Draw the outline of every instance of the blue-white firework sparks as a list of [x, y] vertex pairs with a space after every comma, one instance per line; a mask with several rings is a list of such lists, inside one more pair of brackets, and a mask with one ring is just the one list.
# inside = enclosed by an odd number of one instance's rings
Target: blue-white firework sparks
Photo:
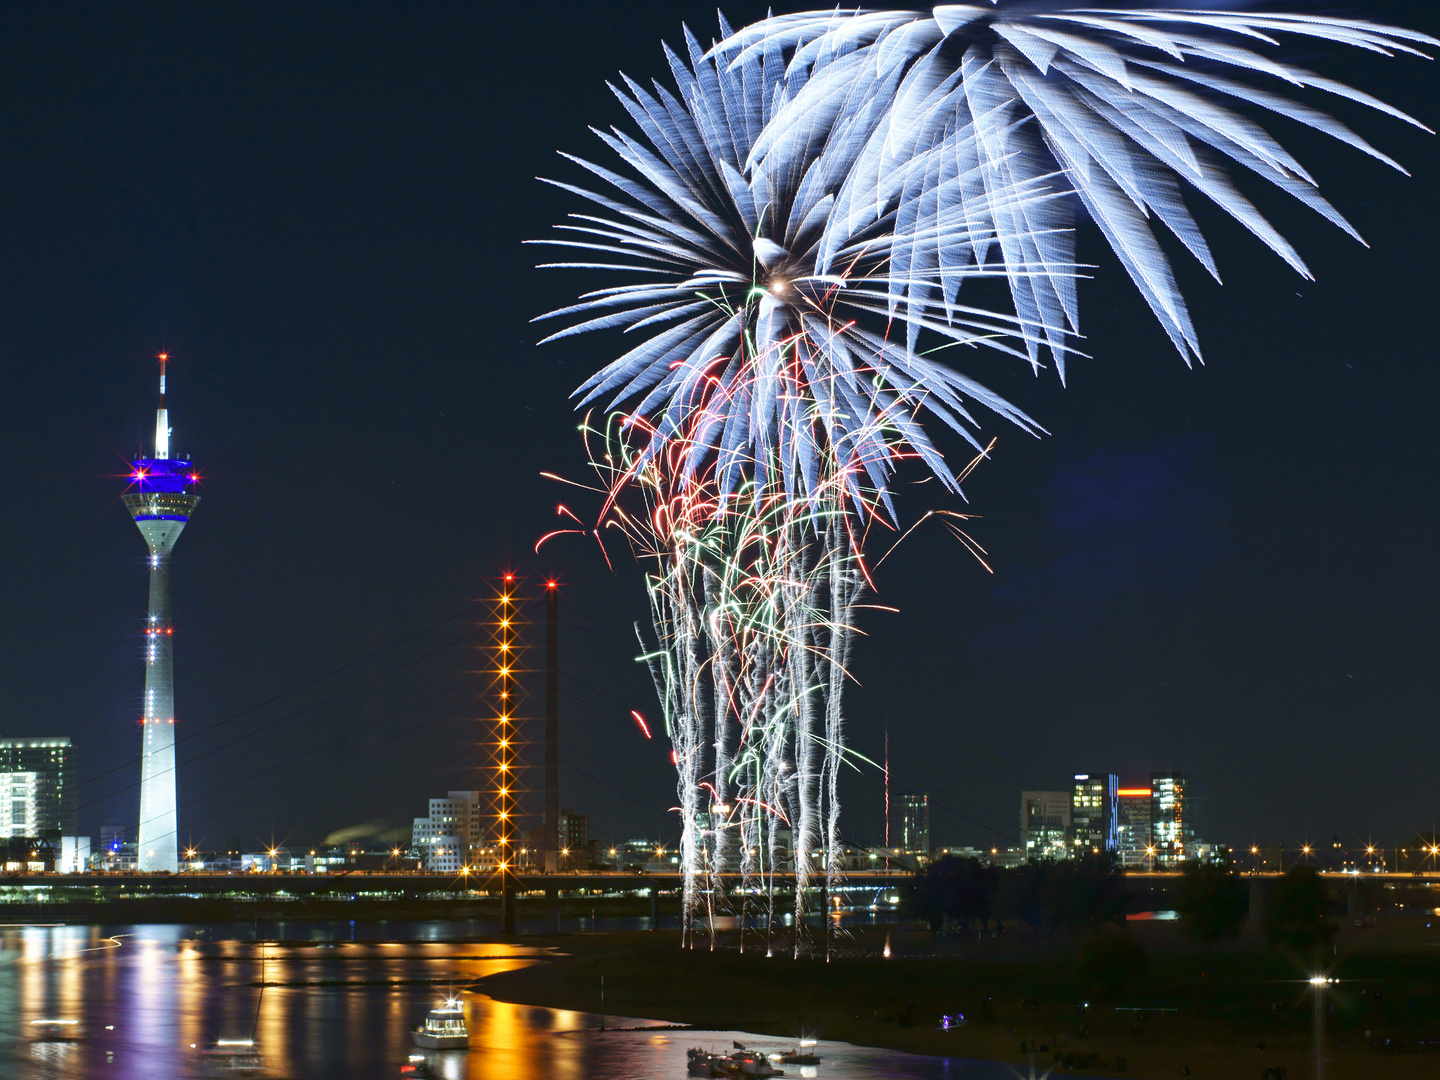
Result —
[[[924, 257], [939, 257], [945, 300], [957, 293], [964, 270], [997, 257], [1011, 275], [1012, 297], [1036, 360], [1035, 342], [1043, 334], [1063, 373], [1068, 330], [1079, 331], [1073, 272], [1075, 202], [1050, 200], [1015, 202], [1012, 192], [1045, 187], [1074, 193], [1130, 275], [1172, 341], [1187, 361], [1200, 353], [1196, 331], [1149, 219], [1156, 218], [1219, 280], [1219, 269], [1183, 195], [1195, 191], [1242, 224], [1302, 275], [1310, 275], [1300, 256], [1229, 179], [1227, 164], [1240, 166], [1290, 194], [1357, 239], [1360, 235], [1324, 197], [1303, 165], [1239, 106], [1272, 113], [1317, 129], [1403, 172], [1400, 165], [1333, 117], [1294, 98], [1308, 88], [1356, 102], [1422, 128], [1418, 121], [1363, 92], [1275, 56], [1286, 37], [1317, 39], [1380, 53], [1423, 55], [1418, 46], [1440, 44], [1431, 36], [1354, 19], [1248, 10], [1258, 5], [1240, 3], [1223, 12], [1182, 3], [1146, 8], [1120, 4], [1083, 6], [1046, 0], [940, 5], [928, 11], [827, 11], [773, 17], [738, 32], [719, 47], [736, 65], [783, 47], [789, 56], [785, 77], [800, 87], [772, 117], [745, 164], [750, 174], [765, 174], [772, 158], [782, 164], [818, 138], [860, 144], [828, 225], [816, 272], [826, 274], [852, 241], [852, 230], [891, 212], [892, 259], [909, 307], [933, 303], [933, 273], [898, 273]], [[954, 214], [972, 224], [976, 242], [911, 251], [922, 218]]]

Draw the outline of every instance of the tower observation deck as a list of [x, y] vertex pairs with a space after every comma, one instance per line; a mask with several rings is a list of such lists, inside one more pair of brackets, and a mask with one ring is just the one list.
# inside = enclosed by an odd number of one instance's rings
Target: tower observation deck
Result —
[[149, 600], [145, 634], [145, 684], [142, 714], [142, 753], [140, 813], [137, 849], [138, 869], [143, 872], [178, 871], [178, 831], [174, 748], [173, 631], [170, 614], [169, 567], [174, 546], [200, 499], [192, 490], [198, 478], [191, 460], [171, 456], [169, 423], [165, 397], [167, 355], [162, 353], [154, 457], [134, 460], [129, 478], [130, 489], [122, 498], [149, 548]]

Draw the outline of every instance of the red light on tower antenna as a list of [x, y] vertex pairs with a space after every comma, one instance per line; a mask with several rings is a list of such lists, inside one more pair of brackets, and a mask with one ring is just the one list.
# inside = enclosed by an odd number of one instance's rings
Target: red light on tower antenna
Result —
[[556, 588], [558, 583], [553, 580], [547, 581], [547, 588], [552, 590]]
[[162, 361], [168, 361], [168, 353], [163, 352], [158, 354], [158, 358]]

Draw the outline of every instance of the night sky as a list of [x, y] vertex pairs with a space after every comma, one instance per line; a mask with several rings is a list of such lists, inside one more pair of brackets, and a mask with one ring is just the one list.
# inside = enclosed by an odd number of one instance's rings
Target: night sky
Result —
[[[2, 735], [68, 734], [78, 747], [82, 834], [137, 816], [144, 544], [120, 501], [128, 457], [153, 437], [157, 352], [170, 352], [173, 447], [193, 455], [205, 477], [199, 509], [178, 546], [173, 586], [182, 840], [211, 848], [276, 840], [303, 847], [351, 826], [406, 827], [432, 794], [479, 785], [483, 602], [503, 568], [563, 581], [562, 794], [604, 837], [675, 836], [668, 746], [642, 738], [628, 711], [658, 715], [630, 625], [645, 612], [637, 568], [619, 550], [613, 575], [593, 545], [568, 539], [531, 554], [566, 493], [539, 472], [587, 478], [568, 393], [618, 345], [600, 335], [538, 348], [533, 318], [594, 282], [535, 270], [537, 238], [575, 204], [534, 177], [576, 177], [554, 152], [605, 153], [585, 126], [624, 120], [603, 80], [663, 74], [660, 39], [715, 32], [712, 5], [667, 4], [10, 6], [0, 13], [0, 342], [4, 363]], [[934, 843], [1013, 843], [1021, 788], [1063, 788], [1074, 771], [1117, 771], [1124, 782], [1172, 767], [1194, 776], [1202, 837], [1223, 842], [1403, 839], [1439, 820], [1440, 668], [1435, 312], [1440, 139], [1338, 100], [1327, 106], [1412, 170], [1413, 178], [1280, 120], [1271, 124], [1370, 243], [1368, 250], [1280, 194], [1244, 183], [1319, 278], [1303, 281], [1239, 227], [1191, 199], [1226, 277], [1223, 288], [1177, 256], [1208, 364], [1187, 371], [1094, 231], [1082, 233], [1081, 256], [1099, 267], [1081, 291], [1085, 350], [1068, 383], [980, 357], [969, 371], [1022, 405], [1054, 434], [1040, 441], [996, 425], [997, 451], [966, 483], [973, 537], [989, 551], [990, 574], [939, 528], [918, 530], [879, 570], [880, 602], [900, 610], [866, 614], [847, 713], [854, 747], [878, 760], [889, 723], [893, 789], [930, 791]], [[1304, 61], [1440, 124], [1440, 67], [1327, 48]], [[848, 780], [846, 836], [859, 843], [880, 839], [882, 786], [870, 768]], [[1440, 34], [1433, 3], [1376, 0], [1368, 14]], [[901, 493], [908, 524], [938, 495], [934, 483]], [[762, 3], [725, 6], [737, 24], [763, 15]]]

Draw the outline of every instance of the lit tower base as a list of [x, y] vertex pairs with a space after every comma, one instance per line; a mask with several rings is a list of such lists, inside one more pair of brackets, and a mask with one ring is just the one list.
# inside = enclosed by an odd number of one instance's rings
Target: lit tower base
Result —
[[169, 564], [173, 548], [200, 498], [191, 490], [197, 478], [191, 460], [170, 457], [168, 415], [165, 400], [165, 354], [161, 354], [160, 399], [157, 419], [154, 457], [134, 460], [130, 479], [133, 489], [122, 497], [148, 546], [150, 554], [148, 615], [145, 631], [146, 672], [142, 721], [142, 756], [140, 815], [137, 842], [138, 869], [143, 872], [178, 872], [178, 832], [174, 744], [173, 629], [170, 619]]

